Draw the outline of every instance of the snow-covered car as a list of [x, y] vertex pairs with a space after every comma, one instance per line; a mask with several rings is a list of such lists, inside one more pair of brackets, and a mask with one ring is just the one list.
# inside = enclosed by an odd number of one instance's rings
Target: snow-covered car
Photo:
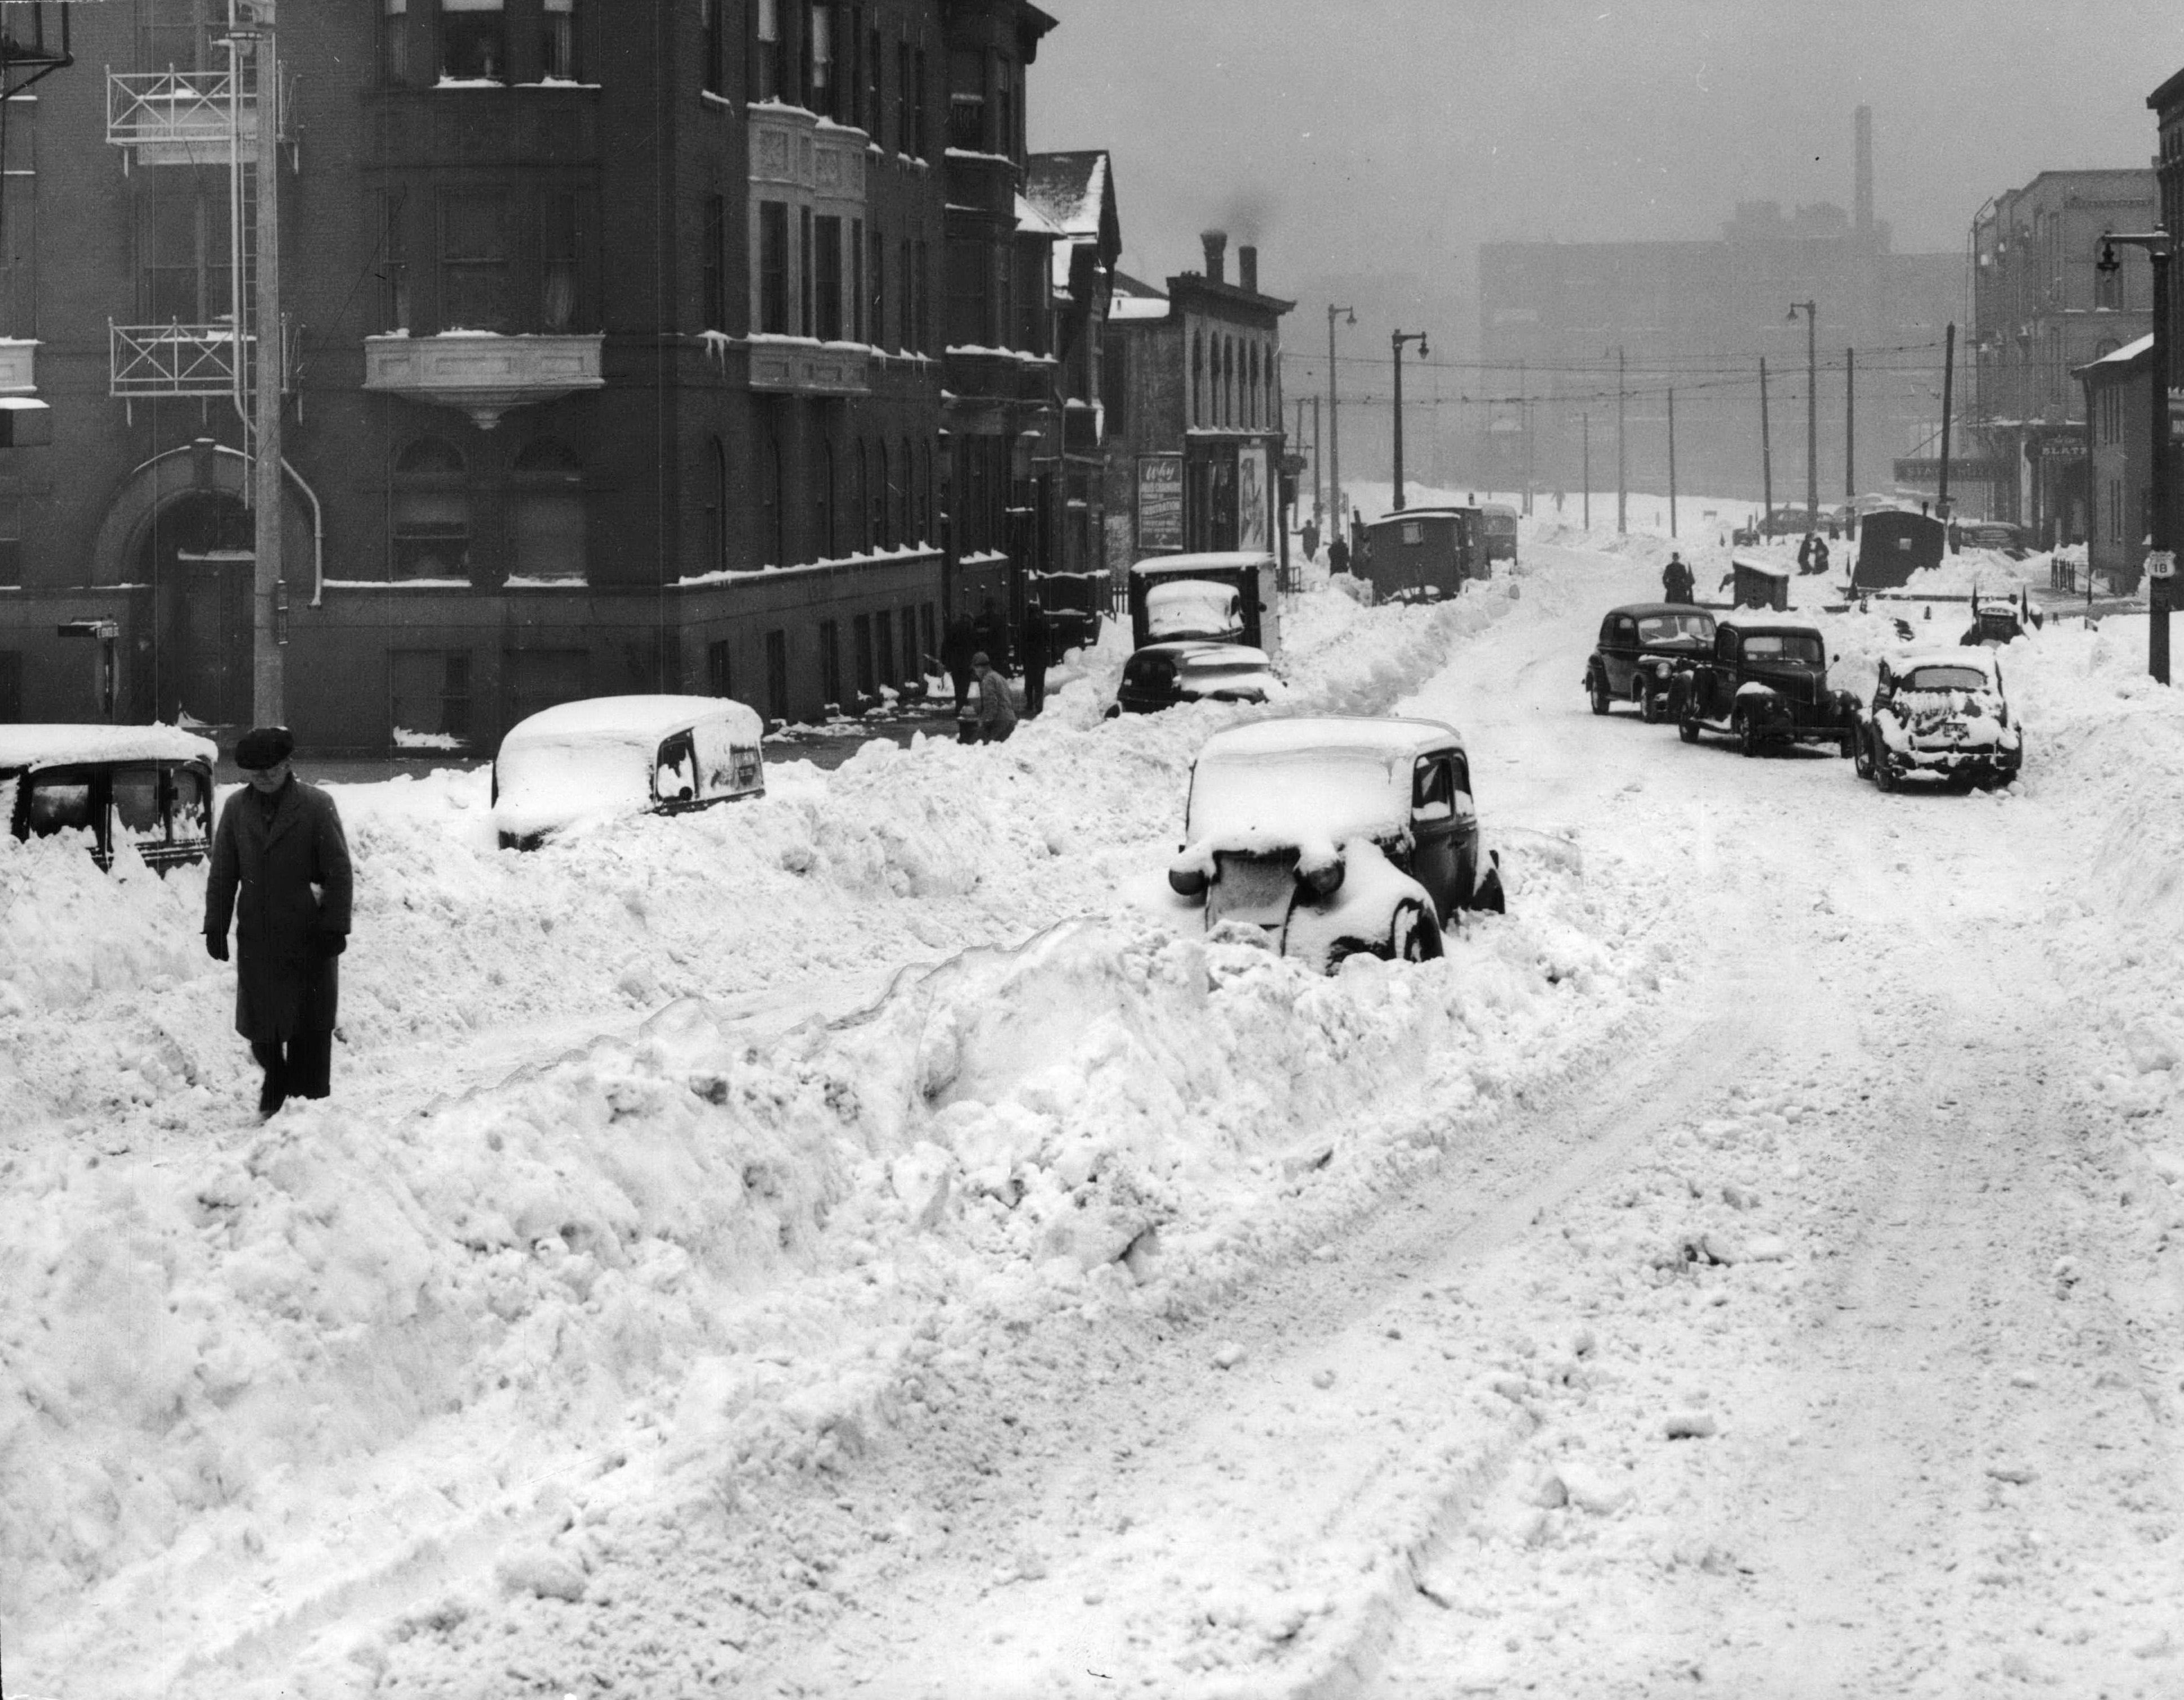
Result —
[[1279, 684], [1270, 660], [1262, 650], [1241, 644], [1206, 642], [1179, 642], [1150, 644], [1134, 652], [1125, 664], [1116, 702], [1108, 711], [1109, 718], [1123, 713], [1152, 713], [1189, 701], [1208, 700], [1264, 704]]
[[108, 868], [124, 844], [131, 846], [155, 871], [201, 860], [208, 855], [212, 829], [213, 767], [218, 748], [209, 739], [164, 725], [17, 724], [0, 727], [0, 822], [19, 840], [74, 830], [87, 832], [98, 866]]
[[1602, 619], [1595, 650], [1589, 658], [1583, 683], [1594, 715], [1606, 715], [1616, 701], [1635, 701], [1649, 724], [1663, 717], [1670, 682], [1680, 665], [1711, 649], [1715, 627], [1714, 615], [1685, 604], [1647, 603], [1613, 608]]
[[1181, 579], [1152, 585], [1145, 594], [1147, 638], [1154, 643], [1195, 639], [1239, 643], [1245, 636], [1241, 591], [1234, 584], [1200, 579]]
[[1168, 869], [1169, 885], [1183, 898], [1201, 900], [1209, 932], [1229, 922], [1256, 929], [1279, 952], [1330, 971], [1353, 953], [1415, 961], [1442, 955], [1442, 926], [1461, 909], [1503, 909], [1498, 862], [1483, 849], [1463, 740], [1451, 726], [1424, 719], [1329, 717], [1270, 718], [1227, 729], [1206, 741], [1193, 766], [1184, 844]]
[[2003, 786], [2018, 777], [2023, 757], [2023, 728], [2010, 714], [1997, 656], [1988, 648], [1960, 647], [1884, 659], [1880, 665], [1875, 690], [1861, 729], [1856, 759], [1857, 772], [1886, 792], [1913, 775], [1938, 778], [1959, 788]]
[[582, 822], [645, 812], [675, 813], [764, 794], [761, 720], [755, 710], [729, 699], [673, 695], [636, 695], [582, 700], [549, 708], [522, 721], [504, 735], [493, 766], [494, 827], [501, 848], [535, 849], [554, 833]]

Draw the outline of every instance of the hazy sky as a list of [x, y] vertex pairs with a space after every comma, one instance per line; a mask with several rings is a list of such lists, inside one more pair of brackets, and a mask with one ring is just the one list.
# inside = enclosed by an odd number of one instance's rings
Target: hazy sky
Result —
[[1156, 278], [1198, 264], [1197, 231], [1218, 224], [1262, 240], [1265, 287], [1278, 293], [1316, 274], [1456, 270], [1468, 295], [1481, 239], [1711, 238], [1739, 199], [1852, 203], [1852, 109], [1862, 102], [1875, 109], [1877, 209], [1900, 249], [1959, 249], [1979, 203], [2045, 169], [2148, 164], [2156, 139], [2145, 95], [2184, 64], [2184, 8], [2162, 0], [1041, 0], [1061, 21], [1035, 65], [1030, 108], [1036, 148], [1106, 147], [1114, 153], [1128, 270]]

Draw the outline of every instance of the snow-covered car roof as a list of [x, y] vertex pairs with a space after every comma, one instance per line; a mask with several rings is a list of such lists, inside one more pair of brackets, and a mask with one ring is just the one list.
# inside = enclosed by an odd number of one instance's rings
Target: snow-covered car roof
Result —
[[1149, 609], [1202, 600], [1227, 600], [1237, 598], [1240, 594], [1238, 585], [1218, 580], [1166, 579], [1148, 588], [1146, 598]]
[[1745, 636], [1792, 635], [1820, 638], [1820, 634], [1817, 627], [1796, 623], [1773, 621], [1749, 621], [1741, 619], [1718, 621], [1717, 630], [1730, 630]]
[[56, 723], [0, 725], [0, 771], [43, 767], [72, 763], [155, 760], [216, 761], [218, 752], [214, 742], [171, 726], [158, 724], [125, 726]]
[[1232, 571], [1242, 569], [1256, 569], [1273, 563], [1273, 557], [1266, 551], [1228, 551], [1158, 556], [1138, 561], [1130, 568], [1133, 575], [1167, 576], [1193, 571]]
[[1390, 511], [1368, 523], [1369, 530], [1404, 521], [1429, 518], [1451, 518], [1482, 513], [1484, 510], [1473, 504], [1440, 504], [1410, 507]]
[[1318, 751], [1363, 753], [1390, 756], [1409, 755], [1446, 745], [1462, 749], [1462, 736], [1450, 725], [1419, 717], [1285, 716], [1255, 721], [1217, 733], [1200, 750], [1198, 762], [1242, 761]]
[[604, 742], [650, 743], [702, 721], [725, 718], [731, 722], [731, 739], [756, 744], [763, 739], [763, 723], [755, 709], [731, 699], [685, 695], [632, 695], [585, 699], [551, 707], [528, 716], [504, 735], [501, 749], [526, 744]]
[[1133, 652], [1134, 656], [1156, 653], [1179, 663], [1206, 660], [1228, 660], [1260, 666], [1271, 666], [1270, 659], [1263, 650], [1251, 646], [1210, 639], [1176, 639], [1149, 644]]
[[1218, 733], [1202, 747], [1194, 769], [1186, 854], [1225, 850], [1296, 849], [1311, 860], [1329, 860], [1340, 844], [1357, 839], [1377, 839], [1404, 830], [1411, 817], [1413, 761], [1426, 751], [1462, 748], [1455, 728], [1436, 722], [1394, 718], [1297, 717], [1258, 721]]
[[1673, 613], [1678, 615], [1701, 614], [1711, 621], [1714, 616], [1711, 612], [1691, 604], [1654, 601], [1618, 605], [1608, 610], [1608, 617], [1624, 616], [1641, 617]]
[[1920, 667], [1952, 667], [1976, 669], [1985, 674], [1992, 684], [1998, 677], [1998, 666], [1991, 650], [1977, 646], [1959, 647], [1916, 651], [1887, 656], [1883, 660], [1889, 672], [1898, 678]]

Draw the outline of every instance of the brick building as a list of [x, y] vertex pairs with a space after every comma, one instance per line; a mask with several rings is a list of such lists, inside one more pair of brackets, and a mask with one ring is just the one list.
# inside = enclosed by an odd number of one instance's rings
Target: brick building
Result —
[[2043, 545], [2086, 539], [2094, 516], [2087, 478], [2083, 387], [2072, 374], [2147, 333], [2150, 321], [2150, 266], [2139, 249], [2120, 249], [2120, 270], [2104, 274], [2096, 268], [2102, 231], [2148, 230], [2157, 220], [2153, 173], [2146, 168], [2046, 172], [1986, 203], [1973, 222], [1973, 315], [1968, 337], [1974, 377], [1964, 442], [1972, 455], [1998, 471], [1987, 492], [1988, 516], [2028, 526]]
[[2135, 590], [2143, 568], [2150, 519], [2150, 466], [2152, 342], [2150, 334], [2125, 344], [2073, 371], [2083, 394], [2081, 428], [2086, 470], [2087, 521], [2085, 534], [2088, 568], [2100, 584]]
[[1240, 247], [1238, 280], [1226, 278], [1227, 235], [1209, 231], [1203, 238], [1206, 269], [1168, 278], [1164, 293], [1134, 279], [1117, 276], [1106, 344], [1108, 566], [1119, 575], [1136, 559], [1181, 550], [1280, 549], [1279, 471], [1286, 447], [1281, 385], [1280, 321], [1295, 304], [1261, 292], [1256, 248]]
[[[281, 147], [287, 717], [308, 748], [379, 752], [415, 733], [488, 747], [506, 724], [554, 700], [633, 689], [732, 693], [776, 719], [807, 719], [917, 675], [955, 598], [1001, 590], [1050, 549], [1026, 433], [1061, 435], [1044, 347], [1050, 241], [1019, 242], [1025, 72], [1052, 20], [1020, 0], [404, 0], [281, 8], [277, 103], [247, 63], [230, 84], [226, 0], [123, 0], [75, 9], [75, 65], [47, 79], [8, 126], [1, 384], [49, 405], [50, 443], [0, 452], [0, 717], [91, 718], [90, 668], [56, 622], [98, 617], [120, 627], [120, 718], [248, 719], [252, 534], [233, 378], [230, 135], [240, 134], [243, 187], [262, 134]], [[245, 265], [256, 220], [246, 193]]]

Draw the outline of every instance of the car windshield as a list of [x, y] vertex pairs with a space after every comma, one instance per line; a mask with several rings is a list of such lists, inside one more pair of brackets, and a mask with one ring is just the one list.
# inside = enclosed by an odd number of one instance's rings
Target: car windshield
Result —
[[1658, 644], [1684, 640], [1711, 640], [1714, 624], [1711, 616], [1700, 612], [1655, 614], [1641, 617], [1638, 623], [1639, 641], [1644, 644]]
[[1759, 633], [1747, 635], [1742, 651], [1747, 660], [1762, 664], [1795, 663], [1817, 666], [1824, 664], [1824, 653], [1819, 638], [1803, 634]]
[[1983, 672], [1976, 667], [1937, 666], [1916, 668], [1899, 683], [1904, 690], [1925, 692], [1953, 691], [1983, 691], [1988, 688], [1988, 681]]

